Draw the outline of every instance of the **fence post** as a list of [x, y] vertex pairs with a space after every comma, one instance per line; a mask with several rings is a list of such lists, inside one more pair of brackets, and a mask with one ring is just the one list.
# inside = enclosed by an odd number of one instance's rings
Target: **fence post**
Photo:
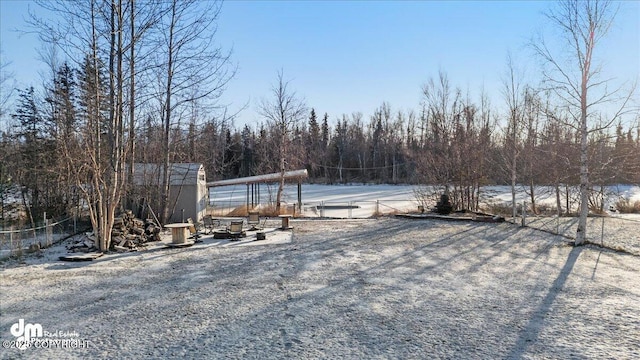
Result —
[[606, 217], [602, 216], [601, 233], [601, 246], [605, 247], [604, 246], [604, 241], [603, 243], [604, 234], [604, 230], [605, 218]]
[[522, 221], [521, 225], [522, 227], [526, 226], [526, 201], [523, 201], [522, 206]]
[[324, 218], [324, 200], [321, 201], [320, 210], [320, 217]]
[[44, 222], [45, 240], [44, 246], [43, 247], [41, 243], [41, 248], [46, 247], [47, 247], [50, 245], [49, 228], [48, 220], [45, 216]]
[[354, 202], [350, 201], [349, 200], [348, 207], [348, 218], [351, 219], [352, 217], [352, 203]]
[[375, 211], [376, 216], [380, 216], [381, 215], [379, 209], [379, 200], [376, 200], [376, 204]]
[[17, 232], [18, 236], [18, 238], [14, 238], [13, 234], [16, 227], [12, 226], [11, 225], [10, 231], [11, 231], [10, 235], [10, 239], [12, 255], [13, 256], [17, 258], [21, 258], [23, 249], [22, 248], [23, 243], [22, 242], [22, 237], [20, 236], [20, 232]]
[[42, 243], [38, 242], [41, 248], [48, 246], [49, 241], [48, 236], [48, 221], [46, 212], [43, 212], [44, 231], [45, 236], [44, 243], [45, 244], [40, 244]]

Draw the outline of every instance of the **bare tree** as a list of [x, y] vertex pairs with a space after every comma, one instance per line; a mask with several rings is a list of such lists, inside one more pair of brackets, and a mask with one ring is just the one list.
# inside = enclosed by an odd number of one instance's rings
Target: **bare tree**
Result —
[[15, 81], [13, 73], [8, 70], [10, 63], [5, 61], [3, 54], [0, 48], [0, 120], [5, 120], [4, 117], [7, 113], [7, 108], [10, 100], [15, 90]]
[[452, 133], [453, 115], [459, 101], [459, 91], [453, 91], [447, 75], [444, 71], [440, 70], [437, 79], [432, 78], [422, 87], [424, 119], [422, 127], [425, 134], [424, 147], [425, 155], [419, 157], [421, 171], [425, 177], [424, 182], [433, 184], [446, 185], [448, 192], [448, 187], [453, 178], [451, 166], [449, 162], [451, 153], [450, 138]]
[[298, 97], [295, 91], [289, 90], [289, 81], [284, 81], [283, 72], [279, 71], [277, 77], [277, 83], [272, 86], [272, 94], [273, 98], [270, 100], [263, 100], [260, 106], [260, 113], [274, 129], [277, 133], [277, 142], [276, 146], [279, 162], [280, 179], [276, 199], [276, 212], [279, 213], [281, 205], [282, 194], [284, 187], [284, 175], [288, 168], [289, 163], [291, 138], [291, 134], [297, 124], [304, 119], [307, 113], [307, 109], [304, 100]]
[[9, 162], [8, 147], [8, 141], [5, 141], [6, 129], [2, 129], [9, 123], [9, 116], [5, 120], [5, 116], [8, 112], [8, 106], [11, 98], [12, 98], [15, 87], [15, 80], [12, 73], [8, 69], [10, 63], [6, 62], [0, 48], [0, 125], [0, 152], [0, 217], [4, 220], [4, 203], [5, 193], [11, 185], [11, 178], [7, 166]]
[[128, 131], [126, 151], [127, 161], [127, 198], [124, 202], [124, 206], [133, 206], [133, 197], [134, 177], [136, 158], [136, 128], [138, 123], [135, 116], [139, 114], [139, 104], [144, 104], [149, 91], [145, 91], [146, 87], [138, 85], [137, 79], [141, 78], [146, 73], [155, 68], [149, 59], [151, 54], [155, 53], [155, 46], [150, 40], [151, 29], [157, 24], [166, 9], [162, 8], [160, 2], [153, 0], [127, 0], [125, 8], [125, 15], [128, 15], [128, 33], [124, 33], [126, 42], [123, 50], [128, 68], [128, 83], [124, 83], [128, 88], [128, 97], [127, 102], [128, 114], [125, 118]]
[[157, 62], [158, 97], [163, 128], [163, 153], [162, 194], [161, 205], [163, 222], [169, 218], [170, 163], [172, 159], [170, 144], [171, 130], [179, 125], [181, 115], [189, 110], [189, 106], [195, 102], [206, 99], [214, 107], [216, 102], [235, 73], [235, 69], [230, 68], [230, 52], [225, 52], [215, 44], [216, 26], [222, 3], [216, 1], [204, 2], [193, 0], [171, 0], [159, 24]]
[[82, 192], [89, 207], [89, 213], [96, 236], [96, 245], [99, 250], [104, 251], [109, 249], [111, 241], [111, 232], [115, 218], [115, 212], [119, 205], [124, 190], [125, 180], [124, 166], [126, 153], [126, 147], [124, 109], [124, 97], [125, 79], [124, 58], [126, 47], [123, 37], [127, 26], [125, 16], [126, 4], [121, 0], [102, 1], [92, 0], [85, 3], [59, 1], [39, 2], [40, 6], [58, 15], [61, 20], [54, 23], [32, 15], [31, 24], [36, 27], [42, 41], [56, 43], [67, 58], [77, 64], [82, 73], [81, 106], [82, 128], [77, 130], [75, 134], [79, 140], [77, 146], [69, 144], [62, 151], [68, 162], [74, 164], [71, 168], [77, 189]]
[[507, 126], [505, 130], [505, 142], [504, 146], [506, 151], [503, 155], [510, 176], [512, 215], [514, 222], [517, 215], [516, 192], [516, 188], [518, 176], [518, 159], [522, 148], [523, 112], [522, 83], [522, 76], [516, 68], [511, 54], [507, 55], [507, 72], [503, 82], [503, 94], [508, 110]]
[[[569, 112], [572, 121], [566, 124], [577, 129], [580, 137], [580, 214], [575, 244], [580, 245], [586, 241], [587, 219], [589, 209], [589, 193], [590, 189], [588, 160], [589, 152], [589, 133], [609, 126], [621, 116], [633, 91], [620, 98], [619, 93], [620, 88], [610, 91], [607, 87], [608, 80], [602, 80], [598, 78], [601, 68], [594, 61], [594, 52], [603, 38], [607, 33], [615, 17], [617, 10], [609, 0], [582, 1], [578, 0], [564, 0], [555, 8], [549, 11], [546, 16], [559, 32], [564, 50], [562, 54], [554, 54], [543, 38], [532, 45], [534, 49], [544, 62], [546, 66], [543, 73], [544, 79], [556, 96], [560, 98]], [[616, 97], [622, 104], [617, 112], [601, 126], [595, 127], [589, 125], [597, 105], [615, 100]]]

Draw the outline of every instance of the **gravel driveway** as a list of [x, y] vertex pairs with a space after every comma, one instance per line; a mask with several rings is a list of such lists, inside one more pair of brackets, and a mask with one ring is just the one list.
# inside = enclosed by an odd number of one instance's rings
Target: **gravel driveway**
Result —
[[299, 358], [502, 359], [640, 358], [640, 257], [591, 247], [570, 248], [564, 240], [543, 232], [507, 224], [451, 223], [428, 220], [385, 218], [374, 220], [294, 220], [291, 241], [255, 246], [242, 246], [207, 239], [201, 244], [181, 249], [159, 249], [105, 256], [94, 262], [68, 263], [55, 260], [63, 248], [46, 250], [43, 257], [29, 257], [22, 264], [12, 261], [0, 263], [0, 338], [4, 341], [16, 340], [9, 330], [21, 318], [27, 323], [40, 324], [45, 331], [71, 332], [82, 347], [71, 349], [54, 348], [2, 349], [0, 358], [209, 358], [240, 359]]

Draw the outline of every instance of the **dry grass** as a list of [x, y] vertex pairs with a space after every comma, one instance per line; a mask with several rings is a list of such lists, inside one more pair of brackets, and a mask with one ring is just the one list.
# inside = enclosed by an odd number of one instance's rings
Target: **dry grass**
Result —
[[631, 203], [629, 199], [620, 199], [616, 204], [616, 206], [617, 210], [621, 213], [640, 213], [640, 200], [636, 201], [632, 204]]
[[511, 216], [512, 212], [512, 208], [510, 204], [500, 203], [491, 203], [481, 209], [484, 213], [485, 212], [492, 214], [506, 216]]
[[273, 217], [284, 215], [299, 216], [299, 214], [294, 212], [295, 206], [291, 205], [283, 204], [279, 212], [276, 209], [275, 204], [269, 204], [265, 205], [260, 205], [254, 208], [250, 208], [245, 205], [238, 206], [234, 208], [230, 208], [208, 209], [207, 213], [210, 215], [217, 216], [245, 217], [249, 215], [249, 211], [257, 211], [260, 216]]
[[[374, 212], [371, 217], [374, 218], [382, 217], [387, 216], [394, 216], [400, 214], [404, 214], [408, 213], [406, 211], [402, 211], [395, 209], [388, 211], [379, 211], [381, 210], [374, 211]], [[414, 212], [417, 213], [421, 213], [419, 212]]]
[[242, 205], [235, 208], [226, 214], [226, 216], [240, 216], [245, 217], [243, 216], [248, 216], [248, 208], [246, 205]]

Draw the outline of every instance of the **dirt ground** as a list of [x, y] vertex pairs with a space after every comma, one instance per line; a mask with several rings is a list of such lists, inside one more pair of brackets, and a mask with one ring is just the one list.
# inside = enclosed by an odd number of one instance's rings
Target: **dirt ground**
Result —
[[50, 344], [49, 348], [3, 349], [0, 353], [2, 359], [41, 358], [208, 358], [241, 359], [297, 358], [508, 359], [640, 359], [640, 257], [590, 246], [576, 248], [566, 245], [566, 239], [529, 228], [521, 228], [510, 224], [450, 223], [437, 221], [387, 218], [375, 220], [293, 220], [293, 232], [268, 233], [266, 243], [244, 241], [233, 243], [208, 238], [192, 247], [171, 250], [158, 247], [133, 253], [107, 255], [93, 262], [73, 263], [56, 261], [64, 247], [48, 249], [40, 256], [0, 263], [0, 339], [4, 342], [16, 339], [9, 330], [21, 318], [27, 323], [40, 324], [45, 331], [73, 332], [73, 338], [87, 345], [65, 350]]

